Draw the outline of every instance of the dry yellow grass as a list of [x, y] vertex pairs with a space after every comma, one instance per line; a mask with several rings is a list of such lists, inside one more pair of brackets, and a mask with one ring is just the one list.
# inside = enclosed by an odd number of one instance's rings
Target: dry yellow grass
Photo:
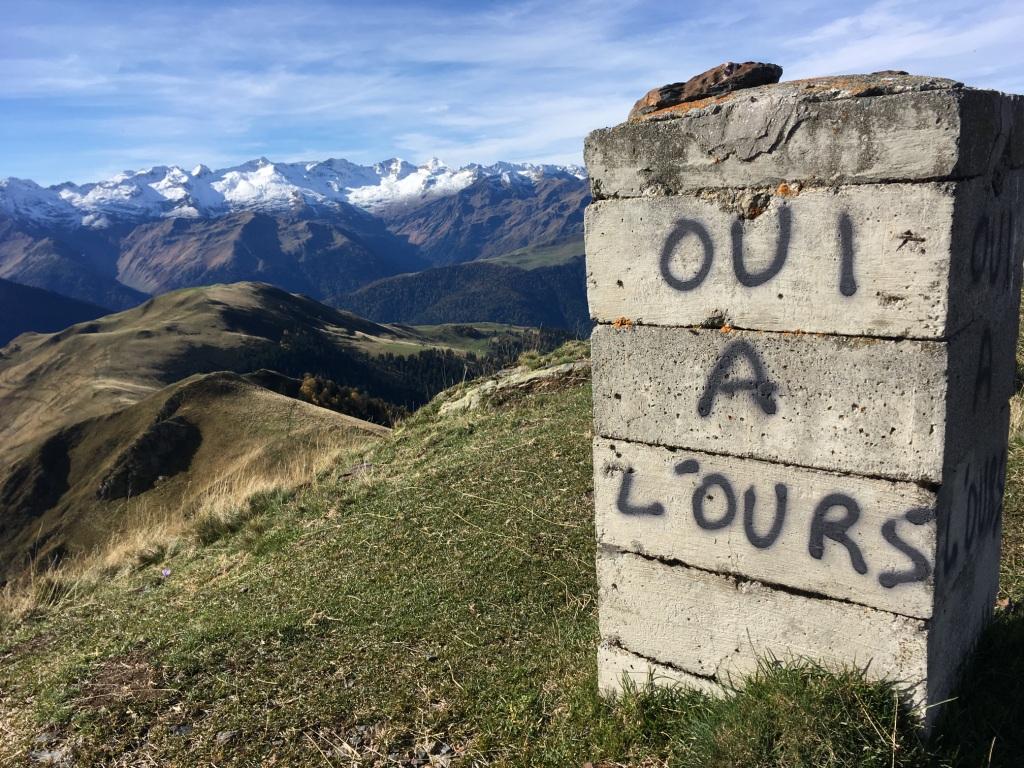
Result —
[[[188, 473], [169, 480], [146, 493], [117, 502], [115, 512], [93, 522], [97, 544], [68, 556], [57, 568], [31, 568], [0, 590], [0, 617], [17, 620], [44, 606], [82, 598], [96, 583], [115, 574], [161, 561], [165, 556], [244, 522], [251, 500], [259, 494], [291, 491], [311, 482], [335, 466], [343, 469], [356, 462], [368, 445], [390, 430], [283, 397], [246, 383], [214, 398], [205, 396], [183, 408], [183, 412], [203, 412], [210, 422], [203, 445]], [[94, 499], [98, 516], [104, 504]]]
[[1016, 436], [1020, 435], [1024, 427], [1024, 393], [1018, 392], [1011, 397], [1010, 402], [1010, 423], [1009, 434], [1011, 439]]

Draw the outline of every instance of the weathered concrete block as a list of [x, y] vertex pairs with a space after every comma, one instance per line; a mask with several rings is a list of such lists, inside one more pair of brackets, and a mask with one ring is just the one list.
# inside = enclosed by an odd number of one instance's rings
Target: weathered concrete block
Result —
[[919, 485], [836, 474], [766, 462], [597, 438], [594, 442], [595, 500], [598, 543], [715, 572], [737, 575], [920, 618], [928, 618], [933, 610], [937, 493]]
[[602, 689], [615, 691], [620, 680], [739, 682], [766, 655], [866, 667], [871, 675], [904, 682], [928, 725], [954, 689], [964, 662], [987, 621], [998, 586], [999, 541], [1024, 244], [1024, 99], [930, 78], [878, 73], [765, 86], [673, 106], [589, 136], [585, 152], [595, 200], [586, 214], [590, 314], [601, 324], [593, 334], [594, 446]]
[[973, 321], [1015, 312], [1024, 247], [1024, 216], [1015, 209], [1024, 195], [1024, 173], [1004, 175], [997, 184], [988, 176], [962, 182], [874, 185], [806, 189], [785, 185], [775, 190], [720, 190], [691, 195], [598, 201], [586, 209], [587, 282], [591, 316], [600, 323], [623, 317], [649, 325], [695, 326], [728, 324], [740, 328], [908, 338], [948, 338]]
[[[822, 597], [838, 599], [926, 620], [952, 606], [976, 620], [991, 605], [998, 579], [998, 546], [1006, 461], [1005, 434], [1008, 408], [1003, 409], [1003, 420], [980, 438], [959, 464], [947, 471], [940, 488], [807, 469], [793, 466], [600, 438], [594, 440], [594, 490], [598, 544], [699, 568], [754, 579]], [[966, 625], [956, 634], [969, 637]]]
[[941, 483], [944, 468], [955, 466], [981, 435], [998, 426], [1014, 383], [1015, 317], [1000, 318], [1000, 327], [975, 322], [948, 343], [814, 335], [653, 327], [597, 327], [592, 336], [595, 430], [600, 436], [901, 480]]
[[626, 681], [640, 691], [651, 684], [661, 686], [690, 688], [714, 695], [722, 693], [722, 686], [710, 679], [697, 676], [669, 666], [648, 660], [618, 647], [602, 643], [598, 650], [598, 684], [601, 691], [610, 694], [621, 694]]
[[584, 155], [595, 199], [673, 194], [715, 187], [773, 187], [783, 182], [801, 181], [813, 184], [843, 184], [956, 179], [986, 174], [998, 165], [1011, 169], [1024, 165], [1024, 101], [1021, 97], [964, 88], [949, 81], [932, 81], [930, 85], [913, 85], [924, 89], [894, 94], [891, 82], [879, 88], [818, 88], [798, 81], [734, 92], [705, 106], [667, 115], [670, 119], [630, 123], [592, 132], [586, 139]]
[[759, 660], [771, 655], [779, 659], [814, 658], [827, 665], [866, 667], [874, 678], [902, 681], [920, 704], [927, 700], [928, 639], [927, 622], [843, 602], [811, 599], [757, 583], [681, 566], [673, 566], [633, 554], [602, 550], [597, 559], [601, 634], [607, 643], [620, 646], [652, 661], [724, 683], [740, 683], [742, 677], [754, 671]]

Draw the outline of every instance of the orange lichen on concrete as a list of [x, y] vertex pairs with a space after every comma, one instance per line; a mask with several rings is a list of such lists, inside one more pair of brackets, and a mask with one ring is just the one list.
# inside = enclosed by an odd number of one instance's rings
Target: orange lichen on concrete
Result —
[[630, 328], [634, 327], [634, 321], [624, 316], [620, 316], [613, 321], [612, 326], [617, 329]]
[[908, 75], [904, 72], [887, 71], [869, 74], [823, 77], [781, 82], [775, 84], [737, 90], [721, 95], [685, 102], [632, 118], [629, 122], [640, 122], [680, 117], [692, 111], [728, 102], [738, 97], [757, 99], [773, 92], [781, 91], [785, 94], [795, 96], [827, 94], [834, 98], [852, 98], [900, 93], [909, 90], [925, 90], [962, 87], [962, 83], [944, 79]]
[[720, 95], [683, 103], [664, 108], [632, 119], [633, 122], [642, 122], [655, 119], [680, 116], [690, 111], [700, 109], [712, 105], [728, 102], [744, 92], [740, 90]]
[[781, 182], [775, 190], [775, 195], [787, 198], [798, 196], [801, 190], [801, 187], [799, 183], [790, 184], [786, 182]]

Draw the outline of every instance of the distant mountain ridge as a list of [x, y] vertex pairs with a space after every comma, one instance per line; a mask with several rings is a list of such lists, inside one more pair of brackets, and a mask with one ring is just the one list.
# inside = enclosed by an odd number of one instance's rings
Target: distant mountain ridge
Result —
[[[584, 285], [576, 270], [558, 270], [554, 286], [505, 266], [426, 274], [427, 269], [498, 257], [517, 250], [549, 246], [581, 238], [590, 184], [579, 166], [500, 163], [450, 168], [436, 159], [418, 167], [396, 158], [365, 167], [341, 159], [304, 163], [275, 163], [263, 158], [215, 172], [203, 165], [190, 170], [163, 165], [89, 184], [67, 183], [45, 187], [20, 179], [0, 179], [0, 278], [117, 311], [131, 308], [151, 297], [181, 288], [242, 281], [263, 281], [341, 308], [353, 302], [397, 319], [431, 317], [440, 322], [499, 321], [548, 326], [554, 316], [564, 329], [579, 327], [578, 297]], [[382, 287], [368, 303], [348, 298], [365, 286], [402, 274], [401, 291]], [[551, 289], [566, 285], [574, 309], [549, 313]], [[425, 297], [396, 313], [395, 301], [410, 291]], [[459, 292], [448, 301], [440, 293], [451, 285]], [[493, 291], [488, 295], [486, 280], [495, 277]], [[487, 296], [487, 302], [469, 301], [473, 296]]]
[[200, 164], [189, 171], [177, 166], [159, 166], [137, 171], [127, 171], [105, 180], [82, 184], [70, 182], [44, 187], [30, 180], [12, 178], [0, 179], [0, 211], [13, 218], [42, 223], [104, 228], [120, 221], [143, 221], [164, 218], [212, 218], [240, 211], [287, 212], [305, 207], [332, 208], [342, 203], [377, 212], [392, 208], [421, 204], [456, 193], [483, 178], [496, 177], [512, 183], [547, 178], [586, 178], [581, 166], [499, 162], [491, 165], [470, 164], [455, 169], [434, 158], [419, 167], [395, 157], [372, 165], [359, 165], [343, 159], [278, 164], [263, 157], [217, 171]]
[[435, 267], [420, 272], [383, 278], [346, 295], [338, 301], [341, 306], [376, 322], [418, 324], [473, 322], [491, 322], [561, 328], [580, 336], [587, 334], [590, 324], [585, 284], [584, 245], [580, 237], [548, 247], [526, 249], [503, 256]]
[[582, 235], [584, 210], [590, 199], [588, 185], [572, 176], [550, 176], [528, 181], [517, 179], [511, 182], [499, 177], [483, 177], [457, 194], [434, 200], [409, 211], [396, 213], [388, 217], [389, 228], [397, 235], [407, 238], [428, 262], [439, 265], [459, 263], [498, 256], [525, 247], [550, 244]]

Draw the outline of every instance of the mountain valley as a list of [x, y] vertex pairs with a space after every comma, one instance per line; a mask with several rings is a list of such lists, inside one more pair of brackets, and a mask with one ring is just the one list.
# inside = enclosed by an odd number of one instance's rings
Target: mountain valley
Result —
[[[116, 534], [121, 537], [139, 526], [151, 526], [158, 511], [163, 525], [179, 524], [219, 493], [235, 505], [256, 489], [308, 480], [314, 469], [342, 450], [384, 432], [390, 423], [452, 384], [504, 367], [526, 349], [549, 350], [568, 334], [490, 324], [417, 326], [379, 324], [266, 284], [244, 282], [172, 291], [124, 312], [91, 319], [52, 334], [22, 333], [0, 351], [0, 542], [0, 582], [22, 572], [28, 559], [42, 565], [70, 556], [81, 556]], [[289, 469], [295, 461], [302, 463], [302, 472]]]

